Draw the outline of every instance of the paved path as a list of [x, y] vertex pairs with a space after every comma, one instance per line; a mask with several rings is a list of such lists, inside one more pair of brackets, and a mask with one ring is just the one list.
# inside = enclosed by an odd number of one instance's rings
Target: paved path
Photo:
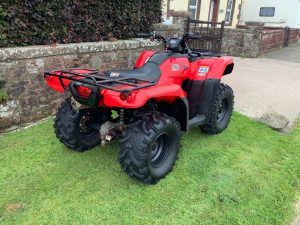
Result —
[[274, 59], [291, 62], [298, 63], [300, 63], [300, 42], [293, 44], [288, 47], [263, 55], [261, 58], [267, 58]]
[[[299, 116], [300, 110], [300, 64], [296, 63], [271, 59], [265, 58], [257, 58], [253, 59], [243, 58], [235, 58], [235, 66], [233, 74], [224, 77], [224, 82], [232, 86], [235, 94], [235, 110], [253, 118], [260, 118], [265, 112], [274, 111], [285, 116], [292, 122]], [[300, 59], [300, 51], [298, 56]]]

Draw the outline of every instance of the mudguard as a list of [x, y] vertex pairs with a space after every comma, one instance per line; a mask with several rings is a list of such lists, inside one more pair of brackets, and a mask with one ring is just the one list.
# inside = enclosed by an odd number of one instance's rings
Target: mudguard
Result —
[[186, 98], [186, 93], [182, 89], [180, 85], [172, 84], [174, 85], [169, 85], [160, 85], [142, 89], [137, 91], [133, 91], [126, 101], [122, 100], [121, 97], [122, 93], [120, 93], [105, 89], [106, 90], [102, 90], [101, 95], [104, 96], [103, 101], [100, 102], [99, 106], [111, 107], [132, 108], [139, 108], [143, 106], [148, 100], [153, 99], [159, 102], [161, 101], [172, 102], [179, 98]]

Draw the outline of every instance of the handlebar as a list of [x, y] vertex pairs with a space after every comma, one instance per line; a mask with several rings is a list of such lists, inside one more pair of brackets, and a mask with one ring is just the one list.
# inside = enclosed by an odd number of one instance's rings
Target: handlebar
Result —
[[[165, 38], [161, 35], [157, 34], [154, 30], [154, 32], [148, 33], [138, 33], [137, 36], [139, 38], [150, 38], [160, 40], [165, 40]], [[201, 36], [197, 36], [192, 33], [189, 32], [184, 35], [183, 34], [183, 39], [187, 40], [190, 39], [201, 39]]]
[[[158, 40], [158, 41], [162, 41], [164, 44], [165, 49], [167, 50], [170, 46], [168, 46], [168, 40], [170, 39], [166, 39], [161, 35], [159, 34], [154, 31], [155, 32], [147, 33], [139, 33], [136, 35], [140, 38], [150, 38], [151, 41]], [[183, 35], [180, 42], [178, 42], [178, 46], [179, 45], [183, 48], [182, 52], [191, 52], [187, 45], [189, 39], [190, 40], [196, 39], [200, 39], [203, 37], [195, 35], [192, 33], [188, 32]], [[171, 37], [170, 40], [172, 39]]]

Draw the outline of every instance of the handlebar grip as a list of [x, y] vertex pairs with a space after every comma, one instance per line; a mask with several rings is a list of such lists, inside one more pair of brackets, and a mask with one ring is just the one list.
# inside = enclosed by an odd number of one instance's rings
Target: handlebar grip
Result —
[[139, 33], [138, 32], [137, 37], [142, 38], [148, 38], [154, 35], [151, 33]]

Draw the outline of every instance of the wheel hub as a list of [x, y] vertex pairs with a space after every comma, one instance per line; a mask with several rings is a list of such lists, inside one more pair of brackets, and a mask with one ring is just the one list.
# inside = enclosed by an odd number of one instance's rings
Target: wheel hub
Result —
[[156, 139], [152, 146], [150, 162], [153, 167], [158, 167], [163, 164], [169, 153], [169, 150], [166, 143], [166, 140], [168, 136], [165, 134], [163, 134], [156, 138]]
[[79, 121], [79, 126], [81, 134], [82, 133], [88, 133], [92, 131], [93, 130], [90, 126], [90, 124], [93, 120], [94, 118], [92, 117], [90, 112], [87, 112], [83, 115], [82, 116]]
[[218, 110], [217, 117], [217, 121], [219, 122], [223, 120], [227, 112], [228, 107], [228, 103], [226, 99], [223, 99], [220, 106]]

